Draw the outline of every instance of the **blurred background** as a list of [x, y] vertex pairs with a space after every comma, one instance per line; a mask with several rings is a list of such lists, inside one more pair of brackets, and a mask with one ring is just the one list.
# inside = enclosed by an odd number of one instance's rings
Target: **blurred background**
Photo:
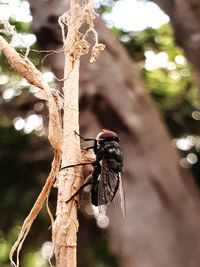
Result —
[[[200, 3], [195, 0], [170, 1], [166, 0], [147, 1], [143, 0], [102, 0], [94, 3], [100, 15], [96, 22], [96, 28], [99, 35], [99, 41], [105, 43], [106, 49], [95, 64], [88, 63], [88, 56], [83, 56], [81, 60], [80, 89], [80, 120], [81, 134], [86, 137], [95, 137], [103, 127], [118, 132], [125, 159], [124, 184], [127, 207], [127, 218], [123, 221], [120, 209], [117, 204], [110, 207], [107, 216], [99, 216], [97, 211], [89, 205], [88, 194], [84, 194], [79, 217], [80, 226], [78, 236], [78, 267], [150, 267], [169, 266], [180, 267], [199, 266], [200, 254], [200, 204], [199, 200], [200, 172], [199, 160], [200, 154], [200, 107], [199, 94], [200, 82], [199, 78], [200, 66]], [[22, 224], [44, 184], [50, 168], [53, 155], [52, 149], [47, 139], [48, 128], [48, 110], [45, 102], [34, 97], [35, 88], [31, 86], [14, 71], [8, 63], [4, 55], [0, 53], [0, 210], [0, 267], [10, 267], [8, 259], [10, 249], [15, 240]], [[15, 27], [18, 34], [11, 39], [1, 33], [21, 54], [25, 54], [26, 46], [30, 46], [29, 59], [42, 71], [44, 79], [49, 82], [52, 88], [62, 89], [63, 70], [64, 62], [61, 33], [57, 21], [59, 16], [69, 8], [69, 0], [28, 0], [0, 0], [0, 19], [9, 21]], [[44, 207], [34, 223], [22, 249], [20, 267], [49, 267], [48, 259], [51, 255], [51, 222]], [[56, 188], [51, 191], [49, 205], [54, 214], [56, 205]]]

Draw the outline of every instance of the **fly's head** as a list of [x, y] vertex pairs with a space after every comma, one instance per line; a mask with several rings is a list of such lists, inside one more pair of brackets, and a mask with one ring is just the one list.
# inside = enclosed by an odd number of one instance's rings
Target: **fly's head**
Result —
[[117, 134], [118, 133], [116, 133], [113, 131], [108, 130], [106, 129], [102, 129], [102, 131], [98, 134], [96, 138], [97, 142], [97, 144], [101, 144], [108, 141], [112, 141], [119, 142], [119, 138]]

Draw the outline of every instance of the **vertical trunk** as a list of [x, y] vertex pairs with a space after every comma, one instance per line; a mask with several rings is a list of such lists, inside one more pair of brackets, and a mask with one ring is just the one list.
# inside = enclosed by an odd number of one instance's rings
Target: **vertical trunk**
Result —
[[[81, 177], [81, 173], [80, 168], [73, 168], [62, 171], [58, 179], [58, 194], [56, 218], [53, 230], [53, 238], [56, 261], [56, 267], [64, 267], [68, 266], [73, 267], [77, 266], [76, 261], [77, 235], [78, 229], [77, 210], [77, 206], [76, 202], [65, 203], [75, 191], [80, 187]], [[62, 167], [81, 162], [80, 147], [79, 138], [74, 135], [74, 131], [79, 132], [78, 101], [79, 61], [75, 62], [72, 69], [72, 65], [67, 54], [66, 58], [65, 69], [65, 77], [70, 77], [65, 80], [63, 89], [65, 101], [63, 123], [63, 142]], [[69, 69], [72, 70], [69, 76]]]
[[[71, 0], [71, 14], [68, 20], [64, 21], [60, 20], [60, 25], [62, 29], [64, 46], [63, 44], [65, 55], [64, 78], [63, 94], [64, 92], [64, 104], [63, 127], [62, 165], [63, 167], [81, 162], [80, 139], [74, 133], [74, 131], [79, 132], [79, 74], [80, 58], [74, 59], [73, 55], [74, 51], [74, 44], [77, 40], [78, 29], [75, 26], [75, 21], [79, 18], [75, 11], [75, 2]], [[77, 237], [78, 227], [77, 210], [78, 206], [76, 201], [66, 202], [71, 196], [75, 192], [77, 191], [81, 184], [82, 172], [82, 167], [72, 168], [61, 171], [57, 181], [58, 191], [56, 219], [53, 228], [53, 239], [56, 262], [57, 267], [77, 267], [77, 258], [76, 254], [77, 246]], [[64, 29], [65, 23], [68, 23], [68, 35], [65, 37]]]

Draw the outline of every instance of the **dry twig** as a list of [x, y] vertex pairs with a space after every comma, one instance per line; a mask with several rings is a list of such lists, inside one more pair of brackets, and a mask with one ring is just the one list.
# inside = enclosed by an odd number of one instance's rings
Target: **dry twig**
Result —
[[[61, 156], [62, 132], [61, 120], [59, 107], [58, 103], [60, 98], [59, 93], [55, 90], [51, 90], [48, 85], [42, 79], [42, 75], [28, 59], [24, 58], [18, 54], [14, 48], [13, 49], [1, 35], [0, 38], [0, 51], [2, 51], [7, 58], [11, 66], [23, 77], [31, 84], [40, 88], [44, 90], [49, 104], [49, 134], [48, 138], [55, 151], [54, 159], [52, 163], [52, 167], [49, 175], [42, 190], [29, 214], [25, 220], [22, 227], [17, 240], [13, 246], [10, 253], [10, 259], [13, 266], [19, 266], [19, 254], [23, 243], [27, 235], [34, 220], [37, 216], [49, 194], [54, 183], [60, 168]], [[16, 262], [13, 259], [14, 252], [17, 251]]]

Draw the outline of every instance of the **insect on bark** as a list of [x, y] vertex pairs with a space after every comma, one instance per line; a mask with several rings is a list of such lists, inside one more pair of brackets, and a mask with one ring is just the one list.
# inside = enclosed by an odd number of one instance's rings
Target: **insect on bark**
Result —
[[100, 212], [106, 209], [106, 208], [113, 200], [119, 188], [121, 206], [123, 215], [124, 218], [126, 212], [125, 205], [125, 199], [124, 194], [122, 177], [123, 167], [123, 154], [120, 147], [119, 142], [119, 138], [116, 132], [108, 130], [103, 129], [97, 136], [96, 138], [85, 138], [81, 136], [75, 132], [82, 140], [87, 141], [94, 141], [94, 145], [93, 145], [84, 149], [93, 149], [96, 156], [96, 160], [92, 163], [83, 163], [72, 165], [67, 166], [62, 168], [62, 169], [84, 165], [88, 164], [92, 164], [94, 167], [94, 169], [89, 180], [80, 187], [67, 201], [67, 203], [73, 199], [82, 189], [88, 185], [91, 185], [91, 200], [92, 204], [99, 207]]

